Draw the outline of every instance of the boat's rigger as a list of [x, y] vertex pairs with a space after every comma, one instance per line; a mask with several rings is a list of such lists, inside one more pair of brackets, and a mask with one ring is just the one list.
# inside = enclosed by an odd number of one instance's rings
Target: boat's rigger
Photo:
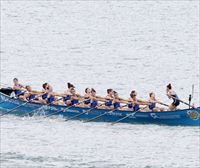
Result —
[[[153, 124], [175, 125], [179, 125], [188, 126], [186, 125], [195, 126], [199, 126], [200, 124], [200, 108], [196, 108], [198, 109], [186, 109], [173, 111], [163, 112], [136, 112], [117, 110], [107, 114], [93, 121], [112, 122], [114, 122], [130, 114], [133, 114], [120, 122], [126, 123], [130, 123]], [[71, 107], [63, 112], [62, 110], [66, 109], [66, 106], [54, 105], [47, 106], [42, 104], [34, 103], [27, 103], [27, 104], [18, 108], [14, 111], [8, 114], [13, 114], [21, 116], [30, 115], [50, 115], [54, 113], [56, 113], [56, 115], [61, 115], [64, 117], [68, 118], [81, 113], [85, 112], [90, 109], [88, 108], [75, 107]], [[4, 102], [0, 104], [0, 113], [2, 114], [14, 108], [19, 105], [23, 104], [24, 102], [19, 99], [13, 99], [15, 98], [10, 99], [10, 97], [2, 93], [0, 93], [0, 102]], [[87, 120], [109, 111], [111, 110], [99, 109], [94, 109], [86, 113], [85, 113], [73, 119], [83, 120]], [[35, 111], [31, 111], [38, 108], [41, 107], [41, 109]]]

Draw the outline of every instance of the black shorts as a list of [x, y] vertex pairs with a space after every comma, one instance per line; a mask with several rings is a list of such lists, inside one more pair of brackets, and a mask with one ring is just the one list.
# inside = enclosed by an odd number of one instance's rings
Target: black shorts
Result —
[[173, 99], [173, 101], [172, 105], [176, 106], [177, 107], [180, 103], [180, 101], [176, 99]]

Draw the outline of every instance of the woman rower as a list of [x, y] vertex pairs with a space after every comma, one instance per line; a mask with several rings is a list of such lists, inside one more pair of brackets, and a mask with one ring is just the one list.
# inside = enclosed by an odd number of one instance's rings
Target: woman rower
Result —
[[96, 95], [96, 92], [92, 87], [91, 92], [91, 96], [90, 107], [92, 108], [96, 108], [98, 105], [98, 99]]
[[89, 106], [91, 99], [91, 89], [90, 88], [86, 88], [85, 91], [84, 100], [85, 98], [84, 105], [84, 106], [89, 107]]
[[16, 96], [20, 98], [24, 99], [24, 94], [26, 90], [25, 86], [24, 86], [21, 84], [19, 82], [17, 78], [14, 78], [13, 81], [14, 84], [13, 89], [15, 93]]
[[150, 110], [146, 107], [144, 108], [140, 108], [140, 105], [147, 105], [151, 104], [147, 101], [137, 99], [137, 93], [134, 89], [130, 94], [130, 97], [128, 101], [129, 102], [128, 104], [128, 108], [131, 109], [136, 112], [136, 111], [140, 111], [145, 112], [143, 111], [148, 111]]
[[117, 92], [116, 91], [112, 91], [114, 92], [114, 98], [113, 103], [114, 109], [120, 109], [121, 107], [121, 103], [126, 103], [128, 102], [124, 99], [120, 98]]
[[169, 107], [170, 110], [175, 110], [180, 103], [179, 99], [176, 93], [172, 88], [171, 84], [168, 84], [166, 88], [166, 93], [169, 99], [170, 98], [171, 99], [172, 97], [173, 102], [172, 103]]
[[43, 88], [42, 92], [44, 92], [43, 96], [42, 94], [42, 99], [43, 99], [42, 103], [54, 104], [55, 102], [55, 96], [52, 94], [53, 90], [52, 86], [50, 84], [46, 83], [45, 82], [42, 86]]
[[66, 105], [70, 105], [71, 104], [71, 100], [72, 92], [71, 94], [73, 88], [74, 90], [75, 86], [73, 84], [69, 83], [67, 83], [67, 89], [64, 93], [65, 97], [64, 95], [63, 101], [64, 101]]
[[107, 108], [111, 108], [111, 107], [113, 104], [114, 95], [113, 97], [114, 94], [113, 89], [107, 89], [107, 96], [105, 97], [106, 101], [105, 100], [105, 105]]
[[65, 95], [63, 94], [58, 93], [54, 92], [53, 93], [53, 88], [50, 84], [46, 83], [44, 83], [43, 86], [43, 92], [45, 92], [42, 96], [42, 100], [43, 98], [42, 102], [45, 103], [59, 105], [65, 105], [65, 104], [62, 100], [61, 102], [62, 98], [59, 99], [58, 97], [62, 97]]
[[32, 90], [32, 87], [28, 85], [25, 87], [28, 93], [24, 93], [26, 94], [24, 95], [27, 101], [31, 101], [40, 103], [41, 101], [40, 97], [38, 97], [39, 94], [43, 94], [44, 92]]
[[155, 98], [155, 93], [151, 92], [150, 94], [149, 92], [149, 98], [150, 96], [149, 101], [151, 104], [149, 104], [149, 107], [148, 105], [150, 111], [160, 112], [164, 111], [164, 108], [162, 108], [156, 107], [156, 103], [162, 103]]
[[75, 88], [72, 88], [71, 91], [71, 104], [69, 105], [75, 105], [80, 104], [79, 101], [79, 100], [82, 96], [80, 94], [76, 93], [76, 92]]

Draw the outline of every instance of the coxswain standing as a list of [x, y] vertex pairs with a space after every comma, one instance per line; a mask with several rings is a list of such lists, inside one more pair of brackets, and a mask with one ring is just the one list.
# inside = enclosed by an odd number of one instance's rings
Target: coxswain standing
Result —
[[168, 97], [169, 98], [173, 100], [172, 104], [169, 106], [169, 109], [172, 110], [176, 110], [177, 106], [181, 103], [180, 102], [179, 98], [176, 93], [172, 88], [172, 85], [170, 84], [168, 84], [166, 88], [166, 93]]

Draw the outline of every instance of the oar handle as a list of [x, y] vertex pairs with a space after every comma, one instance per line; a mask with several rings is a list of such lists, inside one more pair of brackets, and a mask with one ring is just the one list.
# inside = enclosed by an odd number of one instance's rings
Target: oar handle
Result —
[[164, 106], [168, 107], [170, 106], [166, 104], [161, 102], [158, 102], [158, 104], [164, 105]]
[[[172, 96], [172, 98], [173, 98], [179, 101], [184, 104], [190, 106], [188, 107], [192, 106], [188, 103], [184, 101]], [[191, 107], [195, 109], [195, 107], [193, 106]]]
[[173, 96], [170, 97], [175, 98], [173, 99], [177, 100], [186, 105], [190, 106], [189, 103], [186, 102], [177, 98]]

